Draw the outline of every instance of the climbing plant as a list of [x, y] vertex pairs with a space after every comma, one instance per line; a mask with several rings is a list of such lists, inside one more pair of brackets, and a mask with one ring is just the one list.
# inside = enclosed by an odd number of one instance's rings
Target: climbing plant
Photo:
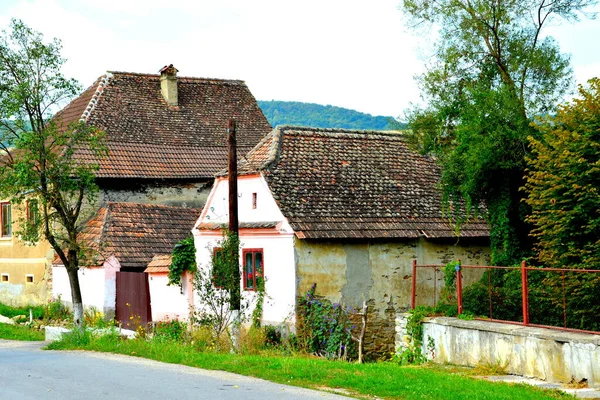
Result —
[[178, 242], [174, 248], [172, 254], [172, 259], [168, 275], [169, 285], [181, 285], [181, 277], [184, 272], [188, 271], [194, 273], [196, 270], [195, 247], [193, 237], [189, 237]]

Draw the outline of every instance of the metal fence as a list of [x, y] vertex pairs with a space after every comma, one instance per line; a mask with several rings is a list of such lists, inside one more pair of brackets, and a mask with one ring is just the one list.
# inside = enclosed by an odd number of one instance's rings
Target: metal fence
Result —
[[[480, 319], [530, 326], [551, 328], [577, 332], [600, 333], [600, 315], [594, 315], [587, 305], [597, 304], [600, 297], [600, 270], [528, 267], [525, 261], [518, 267], [463, 265], [457, 260], [452, 271], [455, 276], [452, 287], [445, 287], [444, 270], [449, 271], [446, 265], [432, 264], [420, 265], [413, 259], [412, 270], [411, 303], [412, 310], [419, 304], [438, 306], [440, 302], [454, 306], [458, 315], [468, 312]], [[416, 282], [424, 280], [433, 280], [426, 291]], [[592, 326], [593, 330], [581, 327]]]

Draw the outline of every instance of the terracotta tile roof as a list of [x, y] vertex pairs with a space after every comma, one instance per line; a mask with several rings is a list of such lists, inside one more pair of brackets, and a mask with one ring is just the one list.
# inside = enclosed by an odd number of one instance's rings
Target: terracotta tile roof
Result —
[[[244, 154], [256, 145], [271, 129], [256, 101], [243, 81], [178, 77], [179, 106], [168, 106], [161, 95], [159, 75], [111, 72], [100, 78], [55, 117], [64, 126], [71, 122], [83, 120], [106, 132], [109, 156], [101, 160], [97, 177], [166, 178], [210, 178], [226, 165], [225, 130], [229, 119], [234, 118], [237, 123], [237, 138], [240, 154]], [[89, 151], [80, 150], [77, 157], [86, 162], [94, 161]]]
[[[440, 169], [433, 159], [418, 154], [408, 148], [401, 135], [388, 133], [304, 128], [283, 126], [275, 129], [256, 146], [240, 163], [240, 174], [262, 172], [280, 208], [299, 238], [413, 238], [421, 236], [436, 238], [456, 237], [455, 229], [442, 212], [441, 193], [437, 186], [440, 178]], [[460, 237], [489, 237], [489, 228], [484, 219], [478, 218], [461, 227]]]
[[[260, 229], [275, 228], [282, 221], [258, 221], [256, 222], [239, 222], [239, 229]], [[204, 230], [216, 230], [220, 229], [227, 228], [229, 222], [205, 222], [197, 225], [195, 229]]]
[[[189, 236], [200, 211], [196, 209], [147, 204], [127, 203], [111, 203], [101, 208], [87, 224], [82, 234], [83, 238], [91, 247], [99, 252], [98, 259], [103, 260], [114, 255], [119, 261], [122, 267], [146, 268], [155, 255], [169, 255], [177, 242]], [[94, 265], [102, 264], [95, 260]]]
[[150, 273], [168, 273], [172, 260], [171, 254], [166, 255], [155, 255], [152, 259], [148, 266], [143, 272]]

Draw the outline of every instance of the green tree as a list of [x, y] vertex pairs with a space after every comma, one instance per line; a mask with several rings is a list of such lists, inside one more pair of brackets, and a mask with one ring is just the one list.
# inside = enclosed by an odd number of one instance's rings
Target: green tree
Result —
[[526, 218], [534, 227], [532, 234], [537, 240], [536, 248], [538, 261], [546, 266], [561, 268], [570, 267], [593, 269], [600, 269], [600, 80], [596, 78], [588, 81], [588, 86], [579, 88], [580, 97], [560, 107], [555, 116], [539, 119], [535, 124], [543, 134], [541, 139], [531, 138], [532, 156], [527, 159], [529, 165], [525, 187], [528, 196], [526, 200], [533, 212]]
[[[532, 234], [537, 240], [535, 249], [538, 262], [546, 267], [582, 269], [600, 269], [600, 80], [596, 78], [589, 81], [587, 86], [579, 86], [579, 97], [559, 108], [556, 115], [538, 119], [535, 124], [542, 133], [541, 139], [531, 138], [532, 155], [527, 158], [528, 168], [524, 190], [528, 195], [526, 200], [532, 211], [527, 219], [534, 227]], [[567, 326], [581, 329], [600, 330], [598, 298], [600, 294], [600, 274], [575, 272], [545, 273], [542, 283], [545, 295], [553, 304], [555, 309], [561, 311], [564, 305], [567, 309]], [[551, 307], [545, 307], [546, 314]]]
[[529, 226], [524, 219], [527, 211], [520, 188], [523, 184], [525, 157], [528, 153], [528, 136], [537, 136], [536, 130], [530, 126], [531, 116], [548, 113], [571, 86], [571, 74], [568, 57], [561, 54], [555, 40], [541, 33], [548, 22], [557, 17], [572, 20], [594, 0], [403, 0], [402, 9], [414, 21], [414, 26], [433, 25], [439, 30], [433, 61], [425, 74], [420, 77], [423, 96], [428, 105], [424, 108], [416, 108], [409, 112], [412, 143], [423, 152], [437, 154], [442, 166], [442, 185], [445, 198], [454, 207], [465, 205], [468, 211], [486, 204], [490, 225], [493, 264], [513, 264], [530, 254]]
[[17, 205], [28, 199], [37, 199], [39, 219], [22, 231], [21, 238], [27, 242], [35, 242], [41, 237], [48, 241], [66, 268], [70, 282], [75, 323], [80, 327], [83, 320], [83, 307], [78, 275], [81, 260], [86, 256], [86, 249], [80, 234], [84, 222], [82, 216], [86, 204], [93, 204], [97, 191], [94, 174], [98, 167], [95, 163], [78, 163], [75, 156], [77, 149], [85, 148], [98, 157], [105, 153], [102, 133], [82, 122], [65, 127], [58, 118], [52, 119], [52, 114], [80, 91], [80, 87], [75, 80], [65, 78], [61, 72], [61, 68], [65, 61], [60, 55], [61, 43], [56, 39], [49, 43], [44, 43], [42, 35], [26, 26], [22, 21], [12, 19], [9, 32], [3, 30], [0, 40], [0, 195]]

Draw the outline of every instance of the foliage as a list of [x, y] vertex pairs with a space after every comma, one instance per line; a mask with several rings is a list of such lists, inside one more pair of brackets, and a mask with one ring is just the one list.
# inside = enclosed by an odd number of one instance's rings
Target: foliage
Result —
[[0, 303], [0, 315], [10, 318], [20, 315], [24, 315], [29, 316], [30, 310], [31, 310], [34, 319], [40, 319], [44, 318], [44, 306], [29, 306], [21, 307], [11, 306], [6, 304]]
[[422, 349], [423, 341], [423, 322], [425, 318], [434, 314], [434, 310], [432, 307], [418, 306], [410, 311], [410, 315], [407, 320], [406, 330], [409, 341], [404, 348], [400, 352], [396, 352], [393, 357], [394, 362], [396, 362], [401, 365], [416, 364], [422, 364], [426, 362], [427, 358], [423, 353]]
[[168, 321], [160, 321], [155, 324], [153, 330], [153, 340], [158, 341], [182, 341], [185, 337], [187, 328], [187, 324], [178, 320], [170, 320]]
[[296, 328], [299, 341], [302, 349], [313, 354], [333, 359], [344, 357], [354, 352], [351, 334], [351, 324], [349, 318], [349, 313], [344, 307], [337, 303], [332, 303], [325, 299], [320, 299], [315, 294], [316, 284], [297, 302], [297, 315]]
[[[252, 308], [253, 302], [255, 306], [252, 316], [253, 324], [258, 329], [262, 315], [262, 303], [264, 296], [264, 280], [257, 280], [256, 296], [247, 296], [242, 299], [240, 295], [240, 266], [238, 258], [240, 247], [239, 237], [235, 234], [225, 231], [223, 239], [215, 247], [219, 249], [215, 252], [209, 248], [212, 254], [211, 265], [205, 267], [201, 266], [196, 270], [194, 277], [194, 286], [201, 308], [194, 311], [193, 323], [211, 327], [214, 332], [214, 336], [218, 337], [223, 333], [233, 324], [237, 314], [239, 319], [236, 323], [241, 323], [246, 316], [248, 310]], [[233, 308], [236, 296], [239, 304], [239, 315]]]
[[267, 325], [263, 327], [263, 328], [265, 332], [265, 341], [266, 345], [272, 347], [276, 347], [282, 344], [282, 335], [280, 330], [276, 327], [272, 325]]
[[193, 273], [197, 270], [194, 240], [192, 236], [189, 237], [178, 242], [175, 246], [172, 253], [172, 258], [168, 273], [169, 285], [181, 285], [181, 276], [186, 271]]
[[460, 224], [470, 213], [483, 211], [486, 205], [491, 229], [492, 260], [495, 265], [513, 265], [530, 254], [529, 227], [524, 218], [528, 210], [518, 189], [522, 185], [529, 137], [539, 137], [538, 132], [529, 125], [531, 116], [551, 112], [555, 104], [570, 87], [571, 75], [568, 56], [561, 54], [555, 41], [543, 33], [543, 28], [556, 17], [575, 19], [578, 13], [595, 0], [535, 1], [512, 1], [492, 2], [481, 0], [444, 0], [433, 2], [426, 0], [403, 0], [402, 9], [413, 21], [415, 27], [434, 24], [440, 34], [435, 44], [433, 61], [419, 81], [428, 107], [412, 109], [408, 114], [412, 143], [423, 152], [437, 155], [442, 167], [442, 187], [445, 201], [450, 205], [449, 212]]
[[406, 129], [406, 124], [402, 123], [391, 117], [375, 116], [339, 107], [329, 105], [325, 106], [311, 103], [278, 101], [258, 101], [259, 105], [269, 122], [272, 126], [283, 125], [305, 126], [319, 128], [333, 128], [367, 130], [401, 130]]
[[12, 325], [0, 323], [0, 339], [11, 340], [34, 341], [43, 341], [45, 338], [45, 334], [43, 330], [38, 330], [26, 325]]
[[60, 296], [56, 299], [52, 299], [45, 305], [44, 310], [44, 318], [48, 320], [66, 320], [70, 318], [70, 313], [67, 307], [63, 303]]
[[144, 357], [163, 362], [179, 364], [211, 370], [222, 370], [285, 384], [315, 389], [332, 388], [345, 389], [350, 396], [359, 398], [414, 399], [450, 399], [455, 400], [481, 398], [492, 400], [496, 399], [529, 400], [559, 398], [572, 398], [568, 395], [557, 391], [546, 391], [527, 385], [511, 385], [472, 378], [465, 369], [448, 366], [432, 365], [403, 367], [391, 362], [384, 362], [360, 364], [335, 361], [320, 358], [297, 355], [285, 357], [268, 351], [255, 355], [243, 355], [226, 352], [220, 353], [195, 351], [191, 345], [174, 342], [162, 342], [131, 340], [121, 340], [116, 335], [102, 337], [92, 337], [89, 343], [84, 345], [53, 343], [48, 347], [67, 349], [81, 349]]
[[[562, 268], [600, 269], [600, 186], [600, 79], [596, 78], [589, 81], [587, 87], [580, 86], [579, 93], [580, 97], [560, 107], [556, 115], [538, 119], [535, 124], [544, 136], [538, 139], [531, 137], [532, 154], [528, 159], [528, 170], [525, 186], [528, 196], [526, 201], [533, 211], [526, 219], [535, 226], [531, 233], [537, 240], [536, 249], [538, 261], [544, 266]], [[600, 294], [600, 275], [598, 275], [598, 291], [595, 298]]]
[[72, 289], [74, 309], [78, 325], [82, 325], [83, 309], [77, 271], [88, 253], [79, 234], [83, 228], [85, 220], [85, 204], [93, 204], [97, 191], [94, 175], [99, 166], [94, 162], [84, 163], [78, 162], [75, 156], [77, 150], [84, 149], [94, 157], [100, 157], [106, 154], [102, 132], [80, 121], [65, 127], [58, 118], [51, 119], [52, 114], [80, 91], [80, 87], [75, 80], [65, 78], [60, 71], [65, 60], [60, 56], [61, 44], [57, 39], [45, 44], [41, 34], [34, 31], [18, 20], [13, 19], [10, 25], [10, 32], [3, 31], [0, 38], [0, 197], [8, 198], [12, 203], [18, 205], [29, 199], [37, 199], [40, 214], [38, 221], [16, 233], [26, 242], [35, 242], [41, 236], [48, 241], [67, 269]]

